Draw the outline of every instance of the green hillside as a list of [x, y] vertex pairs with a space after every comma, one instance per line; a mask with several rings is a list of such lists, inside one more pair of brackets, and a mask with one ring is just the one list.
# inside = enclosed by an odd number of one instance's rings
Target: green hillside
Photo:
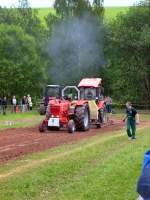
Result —
[[129, 9], [129, 7], [106, 7], [105, 10], [105, 16], [106, 20], [110, 20], [109, 21], [113, 19], [118, 15], [116, 14], [123, 13], [124, 13], [128, 11]]
[[[121, 12], [125, 12], [130, 8], [128, 7], [106, 7], [105, 10], [105, 16], [106, 20], [110, 20], [109, 21], [115, 18], [117, 14], [119, 14]], [[43, 20], [45, 16], [47, 16], [49, 12], [55, 13], [55, 10], [52, 8], [41, 8], [37, 10], [39, 11], [39, 17]]]

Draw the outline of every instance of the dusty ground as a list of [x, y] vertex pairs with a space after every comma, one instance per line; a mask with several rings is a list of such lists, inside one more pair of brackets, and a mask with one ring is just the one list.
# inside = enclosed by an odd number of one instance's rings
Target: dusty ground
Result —
[[[96, 135], [96, 134], [107, 133], [107, 134], [113, 131], [123, 129], [124, 125], [121, 121], [117, 120], [118, 121], [115, 121], [114, 125], [106, 125], [100, 129], [91, 128], [90, 131], [86, 132], [76, 132], [73, 134], [68, 134], [66, 130], [57, 131], [48, 131], [45, 133], [39, 133], [38, 128], [39, 127], [29, 128], [21, 128], [13, 129], [1, 130], [0, 133], [0, 163], [7, 162], [8, 160], [15, 159], [23, 155], [29, 154], [35, 152], [43, 151], [53, 147], [61, 145], [67, 143], [76, 141], [81, 139], [90, 137]], [[141, 127], [145, 127], [150, 126], [150, 122], [140, 122], [142, 123], [138, 126]]]

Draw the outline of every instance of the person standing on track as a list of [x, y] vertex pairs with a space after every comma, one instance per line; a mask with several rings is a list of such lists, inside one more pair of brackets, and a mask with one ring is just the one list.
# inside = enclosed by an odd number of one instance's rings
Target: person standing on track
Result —
[[137, 112], [135, 108], [133, 108], [131, 102], [127, 102], [126, 105], [126, 115], [124, 119], [123, 120], [124, 123], [127, 119], [127, 134], [129, 138], [129, 139], [133, 140], [131, 139], [136, 139], [135, 135], [136, 129], [136, 118], [135, 120], [137, 113]]

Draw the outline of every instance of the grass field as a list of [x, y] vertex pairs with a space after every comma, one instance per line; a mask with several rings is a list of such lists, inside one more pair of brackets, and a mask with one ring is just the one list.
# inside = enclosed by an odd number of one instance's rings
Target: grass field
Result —
[[15, 113], [9, 113], [5, 115], [0, 114], [0, 129], [8, 128], [12, 128], [27, 127], [33, 126], [39, 123], [43, 117], [44, 116], [40, 116], [36, 111], [32, 111], [32, 112], [23, 113], [19, 113], [13, 114]]
[[[9, 113], [6, 115], [0, 115], [0, 129], [11, 128], [31, 127], [37, 124], [42, 120], [44, 116], [38, 115], [40, 114], [36, 111], [32, 111], [32, 112], [23, 113], [19, 113], [13, 114], [15, 113]], [[123, 111], [119, 110], [113, 117], [115, 117], [117, 119], [123, 119], [124, 115]], [[141, 114], [140, 117], [141, 120], [149, 121], [150, 119], [150, 115], [149, 113], [147, 114]]]
[[41, 20], [44, 20], [44, 16], [45, 17], [50, 13], [55, 14], [56, 13], [54, 9], [52, 8], [39, 8], [38, 10], [37, 8], [39, 16]]
[[144, 152], [150, 147], [149, 134], [149, 129], [140, 129], [138, 133], [136, 141], [128, 141], [125, 132], [114, 132], [106, 135], [102, 134], [95, 136], [90, 139], [83, 140], [77, 143], [54, 148], [46, 152], [31, 155], [23, 157], [22, 160], [12, 161], [4, 165], [0, 165], [0, 199], [5, 200], [25, 200], [29, 199], [44, 200], [99, 200], [135, 200], [137, 195], [136, 192], [136, 185], [137, 179], [140, 174], [142, 160]]
[[[122, 13], [124, 13], [128, 11], [129, 7], [106, 7], [105, 10], [105, 17], [106, 21], [110, 21], [114, 19], [117, 15], [118, 14], [121, 12]], [[49, 12], [54, 13], [55, 13], [55, 10], [51, 8], [40, 8], [42, 9], [38, 9], [40, 19], [43, 20], [44, 20], [44, 17], [48, 15]]]

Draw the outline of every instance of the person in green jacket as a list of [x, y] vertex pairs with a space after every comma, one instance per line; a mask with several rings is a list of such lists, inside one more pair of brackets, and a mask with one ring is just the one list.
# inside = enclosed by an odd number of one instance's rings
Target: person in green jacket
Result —
[[124, 123], [127, 118], [127, 134], [130, 140], [131, 139], [136, 139], [135, 135], [136, 129], [136, 118], [135, 120], [137, 113], [137, 112], [135, 108], [133, 107], [132, 106], [131, 102], [127, 102], [126, 105], [126, 115], [124, 119], [123, 118]]

